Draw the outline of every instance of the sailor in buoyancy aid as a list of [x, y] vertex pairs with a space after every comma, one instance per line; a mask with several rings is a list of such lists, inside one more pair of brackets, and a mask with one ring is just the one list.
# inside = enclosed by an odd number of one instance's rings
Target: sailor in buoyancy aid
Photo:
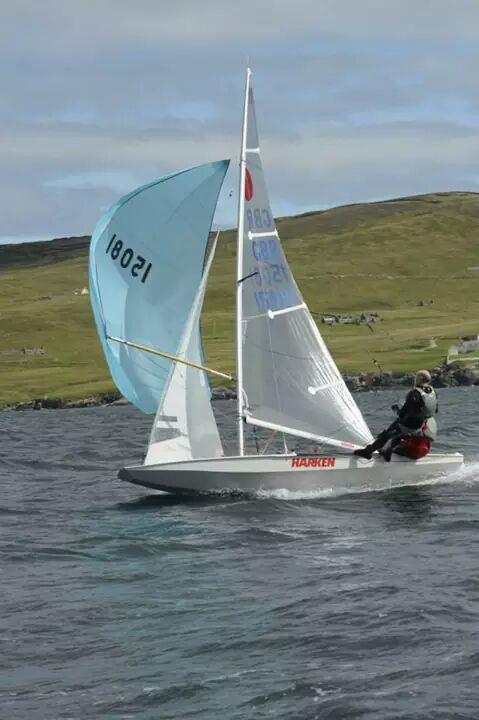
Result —
[[370, 459], [375, 451], [382, 450], [382, 455], [386, 461], [390, 461], [393, 452], [416, 459], [427, 455], [437, 435], [437, 424], [434, 416], [438, 411], [437, 397], [434, 389], [431, 385], [431, 374], [426, 370], [419, 370], [415, 377], [415, 386], [407, 395], [404, 405], [400, 409], [396, 404], [391, 408], [398, 413], [398, 418], [385, 430], [379, 434], [376, 440], [366, 447], [354, 451], [354, 455]]

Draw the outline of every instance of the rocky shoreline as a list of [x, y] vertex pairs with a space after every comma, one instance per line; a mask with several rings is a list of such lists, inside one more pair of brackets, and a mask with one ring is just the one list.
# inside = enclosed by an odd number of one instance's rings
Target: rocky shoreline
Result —
[[[358, 375], [344, 375], [345, 382], [350, 390], [356, 392], [384, 389], [391, 389], [402, 386], [412, 386], [414, 379], [414, 373], [405, 374], [389, 372], [382, 373], [362, 373]], [[479, 385], [479, 367], [463, 366], [459, 362], [455, 362], [430, 369], [433, 387], [438, 388]]]
[[19, 403], [15, 403], [5, 404], [0, 406], [0, 411], [21, 411], [32, 410], [55, 409], [62, 409], [83, 408], [99, 406], [122, 405], [128, 405], [128, 401], [116, 392], [101, 394], [78, 400], [74, 400], [51, 398], [39, 398]]
[[[363, 392], [383, 390], [412, 386], [414, 381], [415, 373], [408, 374], [389, 372], [381, 373], [361, 373], [357, 375], [347, 374], [343, 376], [347, 386], [353, 392]], [[479, 386], [479, 368], [471, 367], [461, 367], [459, 362], [431, 369], [432, 383], [436, 388], [467, 386]], [[236, 398], [236, 393], [228, 387], [214, 388], [213, 399], [229, 399]]]
[[[117, 392], [113, 392], [88, 397], [80, 400], [75, 400], [48, 398], [36, 399], [20, 403], [6, 404], [0, 406], [0, 411], [19, 411], [30, 410], [83, 408], [100, 406], [127, 405], [128, 401]], [[389, 372], [382, 373], [361, 373], [357, 375], [345, 374], [344, 379], [349, 389], [354, 392], [360, 392], [375, 391], [413, 386], [414, 373], [405, 374]], [[479, 386], [479, 368], [473, 367], [461, 367], [459, 362], [430, 369], [434, 386], [438, 388], [465, 386]], [[218, 387], [213, 389], [212, 396], [213, 400], [236, 399], [236, 391], [228, 387]]]

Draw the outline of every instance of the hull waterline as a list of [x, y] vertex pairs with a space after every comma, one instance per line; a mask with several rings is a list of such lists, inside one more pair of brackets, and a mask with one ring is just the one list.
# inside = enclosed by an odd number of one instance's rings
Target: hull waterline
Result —
[[286, 490], [290, 492], [309, 492], [329, 490], [349, 492], [368, 490], [380, 490], [399, 486], [421, 484], [435, 478], [444, 477], [460, 470], [464, 461], [460, 453], [448, 454], [433, 454], [416, 461], [394, 455], [388, 464], [378, 455], [369, 461], [349, 455], [336, 456], [312, 455], [307, 456], [289, 455], [249, 456], [216, 458], [127, 467], [119, 472], [119, 478], [142, 486], [172, 493], [255, 493], [263, 491]]

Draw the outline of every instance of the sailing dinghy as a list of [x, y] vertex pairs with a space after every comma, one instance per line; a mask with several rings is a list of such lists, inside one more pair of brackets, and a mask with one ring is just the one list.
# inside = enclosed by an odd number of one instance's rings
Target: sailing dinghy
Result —
[[[250, 69], [247, 70], [239, 180], [237, 268], [237, 345], [238, 455], [225, 457], [212, 408], [207, 373], [214, 372], [203, 365], [200, 324], [202, 306], [216, 242], [203, 269], [203, 258], [219, 190], [227, 167], [217, 163], [170, 176], [121, 200], [98, 225], [91, 244], [90, 279], [96, 322], [113, 377], [122, 393], [144, 412], [151, 412], [156, 400], [157, 410], [144, 464], [121, 469], [120, 478], [147, 487], [174, 493], [209, 492], [250, 492], [280, 490], [303, 492], [339, 488], [348, 490], [375, 489], [420, 483], [458, 470], [464, 462], [461, 454], [431, 454], [417, 461], [394, 455], [388, 464], [378, 455], [369, 460], [353, 456], [351, 451], [373, 440], [369, 429], [328, 350], [296, 284], [283, 251], [271, 210], [261, 161]], [[283, 454], [245, 454], [244, 425], [268, 429], [285, 437], [303, 438], [331, 451], [300, 456], [287, 450], [285, 441]], [[146, 262], [136, 276], [126, 263], [124, 246]], [[142, 225], [137, 226], [138, 212], [131, 199], [138, 203], [145, 191], [151, 200], [142, 204]], [[113, 257], [116, 237], [124, 241], [117, 257]], [[170, 210], [158, 217], [158, 206]], [[138, 320], [140, 307], [145, 315]]]

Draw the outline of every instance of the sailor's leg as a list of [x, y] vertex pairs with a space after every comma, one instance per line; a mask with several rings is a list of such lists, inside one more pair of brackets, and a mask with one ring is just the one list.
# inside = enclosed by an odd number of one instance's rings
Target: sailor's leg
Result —
[[396, 434], [400, 432], [400, 424], [398, 419], [397, 419], [383, 432], [385, 432], [391, 437]]
[[367, 459], [371, 459], [373, 453], [383, 447], [390, 437], [388, 429], [380, 433], [374, 442], [363, 448], [354, 451], [353, 453], [355, 456], [362, 457]]
[[401, 443], [402, 435], [400, 434], [394, 434], [389, 439], [381, 451], [382, 456], [386, 462], [390, 462], [393, 451], [394, 452], [398, 449]]
[[399, 443], [394, 450], [395, 453], [406, 457], [411, 457], [411, 455], [409, 452], [408, 447], [403, 445], [403, 443]]

